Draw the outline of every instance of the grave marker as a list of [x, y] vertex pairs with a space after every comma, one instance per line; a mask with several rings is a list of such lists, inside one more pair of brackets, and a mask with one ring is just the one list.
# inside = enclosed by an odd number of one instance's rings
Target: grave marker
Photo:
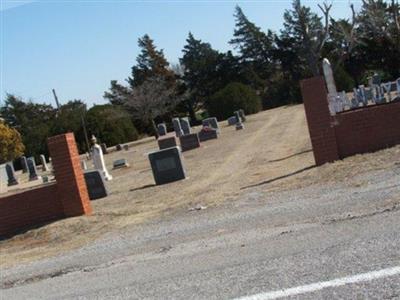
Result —
[[157, 185], [165, 184], [179, 180], [185, 179], [185, 173], [180, 150], [179, 147], [174, 147], [150, 153], [149, 158], [154, 178]]
[[122, 150], [122, 146], [119, 144], [117, 144], [116, 147], [116, 151], [121, 151]]
[[27, 158], [24, 156], [23, 156], [19, 159], [21, 159], [22, 173], [27, 173], [28, 171]]
[[29, 174], [29, 181], [39, 180], [39, 177], [37, 173], [36, 165], [33, 157], [31, 157], [27, 159], [27, 162]]
[[129, 164], [126, 159], [118, 159], [113, 162], [113, 169], [116, 169], [129, 167]]
[[174, 129], [176, 136], [177, 137], [179, 137], [183, 135], [183, 131], [181, 127], [181, 124], [179, 118], [173, 118], [172, 121]]
[[92, 153], [93, 163], [96, 170], [100, 171], [105, 180], [112, 180], [112, 177], [108, 172], [106, 168], [102, 151], [101, 147], [97, 144], [97, 140], [93, 135], [92, 140], [93, 145], [92, 149]]
[[216, 133], [220, 133], [220, 129], [218, 123], [217, 118], [213, 117], [212, 118], [208, 118], [203, 120], [202, 123], [203, 127], [209, 127], [214, 129], [218, 132]]
[[158, 133], [159, 136], [165, 136], [167, 133], [167, 128], [165, 123], [161, 123], [157, 125]]
[[198, 134], [200, 142], [206, 141], [212, 139], [217, 139], [218, 137], [218, 135], [217, 130], [208, 127], [204, 127]]
[[13, 166], [11, 162], [10, 162], [5, 165], [5, 168], [8, 179], [8, 186], [18, 185], [18, 181], [15, 175], [15, 172]]
[[186, 116], [185, 118], [181, 118], [180, 120], [180, 124], [184, 135], [192, 134], [191, 133], [191, 128], [189, 120]]
[[194, 134], [188, 134], [180, 137], [180, 143], [182, 151], [182, 152], [194, 149], [200, 147], [200, 142], [199, 137], [197, 133], [192, 133]]
[[100, 144], [102, 151], [104, 155], [107, 154], [108, 154], [108, 152], [107, 147], [105, 143], [101, 143], [103, 144]]
[[233, 117], [229, 117], [227, 120], [228, 124], [228, 126], [231, 126], [236, 125], [237, 121], [237, 120], [236, 116], [231, 116]]
[[48, 166], [44, 155], [42, 154], [41, 153], [40, 158], [42, 167], [42, 171], [45, 172], [49, 171], [49, 167]]
[[81, 161], [81, 167], [83, 171], [84, 169], [84, 171], [88, 169], [86, 162], [87, 161]]
[[159, 149], [161, 150], [177, 146], [177, 140], [175, 136], [170, 136], [166, 137], [160, 138], [158, 140]]
[[87, 187], [90, 201], [91, 200], [99, 199], [108, 196], [108, 192], [105, 185], [104, 179], [100, 171], [96, 170], [94, 171], [89, 171], [84, 173], [84, 176]]

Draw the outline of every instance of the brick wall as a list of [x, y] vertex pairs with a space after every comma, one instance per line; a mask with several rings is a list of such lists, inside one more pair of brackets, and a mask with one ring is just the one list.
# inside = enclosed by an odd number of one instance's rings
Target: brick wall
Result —
[[301, 87], [306, 116], [316, 165], [320, 165], [355, 154], [370, 152], [400, 144], [400, 102], [395, 102], [367, 107], [340, 113], [333, 117], [330, 115], [328, 107], [326, 86], [323, 77], [316, 77], [301, 81]]
[[68, 134], [59, 135], [48, 139], [48, 144], [56, 179], [56, 183], [49, 184], [36, 188], [7, 196], [0, 199], [0, 236], [6, 236], [27, 228], [46, 222], [66, 217], [91, 214], [91, 207], [86, 185], [80, 165], [79, 157], [73, 133], [66, 133]]

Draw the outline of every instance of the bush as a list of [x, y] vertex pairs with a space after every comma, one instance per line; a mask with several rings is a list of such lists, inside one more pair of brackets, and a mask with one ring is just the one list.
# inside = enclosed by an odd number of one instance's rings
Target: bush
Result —
[[244, 110], [246, 114], [251, 114], [259, 112], [262, 108], [261, 100], [260, 98], [251, 87], [248, 86], [241, 83], [230, 83], [222, 89], [217, 92], [212, 96], [207, 104], [207, 108], [210, 116], [216, 117], [221, 120], [229, 117], [233, 115], [236, 110], [240, 109]]
[[13, 160], [22, 155], [24, 150], [24, 146], [20, 135], [18, 131], [8, 126], [0, 119], [0, 164]]
[[88, 111], [86, 116], [87, 120], [87, 125], [89, 133], [95, 135], [99, 142], [104, 143], [108, 146], [124, 143], [138, 139], [138, 133], [132, 122], [128, 113], [121, 108], [111, 105], [96, 105]]

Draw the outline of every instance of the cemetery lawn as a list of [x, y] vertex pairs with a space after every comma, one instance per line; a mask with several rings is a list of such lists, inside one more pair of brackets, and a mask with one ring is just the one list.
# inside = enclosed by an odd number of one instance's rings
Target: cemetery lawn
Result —
[[[26, 232], [0, 242], [0, 266], [7, 267], [55, 255], [81, 247], [107, 235], [114, 235], [127, 229], [134, 230], [137, 225], [163, 218], [170, 218], [175, 215], [193, 213], [190, 209], [200, 205], [211, 209], [228, 201], [234, 201], [250, 191], [275, 192], [287, 191], [295, 193], [299, 189], [308, 186], [322, 187], [326, 184], [339, 183], [351, 186], [369, 183], [351, 180], [357, 175], [369, 172], [384, 171], [400, 164], [400, 146], [365, 155], [357, 155], [335, 163], [316, 168], [314, 162], [303, 105], [281, 107], [248, 116], [244, 130], [236, 131], [234, 126], [227, 127], [227, 121], [221, 122], [222, 132], [218, 139], [204, 142], [201, 147], [184, 153], [184, 162], [188, 179], [156, 187], [146, 153], [158, 148], [156, 141], [151, 138], [134, 143], [128, 151], [113, 152], [105, 156], [107, 167], [114, 180], [106, 183], [111, 194], [106, 198], [92, 201], [94, 214], [89, 217], [79, 217], [60, 220]], [[112, 170], [112, 161], [126, 157], [131, 168]]]

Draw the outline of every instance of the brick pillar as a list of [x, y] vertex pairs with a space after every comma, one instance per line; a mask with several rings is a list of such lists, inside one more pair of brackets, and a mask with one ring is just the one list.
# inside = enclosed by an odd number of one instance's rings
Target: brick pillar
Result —
[[86, 184], [80, 164], [79, 154], [78, 151], [73, 133], [68, 133], [48, 138], [48, 146], [57, 183], [57, 195], [54, 197], [60, 197], [65, 216], [69, 217], [83, 215], [83, 214], [90, 215], [92, 211]]
[[329, 111], [328, 104], [326, 87], [323, 77], [319, 76], [304, 80], [300, 82], [305, 110], [315, 161], [317, 166], [328, 162], [332, 162], [339, 159], [338, 149], [336, 141], [335, 130], [332, 124], [333, 121]]

